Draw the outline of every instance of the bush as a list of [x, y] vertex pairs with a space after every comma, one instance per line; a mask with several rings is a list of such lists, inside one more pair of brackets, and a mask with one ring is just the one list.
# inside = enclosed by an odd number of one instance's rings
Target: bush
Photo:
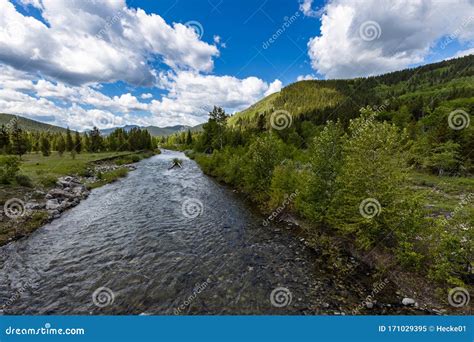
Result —
[[16, 175], [16, 183], [19, 185], [27, 187], [33, 187], [33, 184], [31, 180], [28, 176], [20, 174], [18, 175]]
[[8, 156], [0, 159], [0, 183], [3, 184], [11, 184], [15, 179], [19, 171], [20, 161], [17, 157], [12, 156]]
[[[332, 226], [356, 237], [358, 244], [365, 248], [371, 247], [377, 242], [382, 241], [386, 247], [395, 247], [402, 244], [407, 247], [404, 242], [413, 242], [423, 218], [419, 204], [410, 191], [406, 186], [406, 179], [408, 171], [406, 154], [404, 150], [404, 135], [399, 133], [396, 126], [386, 123], [377, 122], [375, 115], [371, 110], [363, 109], [361, 117], [350, 121], [350, 135], [344, 143], [341, 170], [335, 180], [336, 189], [328, 211], [328, 219]], [[409, 251], [405, 250], [404, 255]]]

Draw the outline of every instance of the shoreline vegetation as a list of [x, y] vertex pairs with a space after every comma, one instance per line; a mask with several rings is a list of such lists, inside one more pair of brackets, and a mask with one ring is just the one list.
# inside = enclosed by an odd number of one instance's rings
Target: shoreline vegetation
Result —
[[[294, 83], [267, 97], [245, 110], [230, 116], [221, 107], [214, 107], [202, 131], [191, 134], [181, 133], [161, 138], [160, 146], [186, 151], [189, 157], [195, 159], [205, 173], [237, 189], [267, 214], [267, 221], [300, 220], [319, 248], [337, 256], [338, 249], [349, 252], [395, 282], [406, 293], [432, 307], [440, 307], [454, 313], [469, 313], [469, 295], [474, 289], [474, 207], [474, 167], [472, 156], [474, 149], [474, 127], [469, 120], [474, 109], [474, 55], [459, 58], [373, 77], [345, 80], [313, 80]], [[412, 298], [407, 298], [406, 305], [414, 305]]]

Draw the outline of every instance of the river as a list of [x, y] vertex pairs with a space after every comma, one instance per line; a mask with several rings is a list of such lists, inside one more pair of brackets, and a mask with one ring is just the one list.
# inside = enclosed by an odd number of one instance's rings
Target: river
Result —
[[[277, 224], [263, 225], [263, 217], [235, 192], [203, 174], [195, 162], [185, 157], [181, 152], [165, 151], [161, 154], [139, 162], [136, 170], [121, 180], [92, 191], [91, 195], [76, 207], [66, 212], [58, 219], [42, 227], [29, 236], [0, 248], [0, 300], [4, 314], [323, 314], [348, 312], [350, 306], [345, 304], [357, 305], [371, 290], [372, 282], [351, 278], [341, 278], [316, 251], [306, 246], [302, 238], [292, 228]], [[172, 158], [182, 158], [184, 167], [169, 169]]]

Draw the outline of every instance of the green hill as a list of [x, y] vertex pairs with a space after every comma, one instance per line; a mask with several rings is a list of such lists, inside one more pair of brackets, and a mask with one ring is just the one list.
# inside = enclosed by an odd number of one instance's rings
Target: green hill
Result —
[[322, 124], [330, 118], [348, 119], [358, 116], [360, 107], [383, 105], [385, 110], [397, 111], [403, 106], [407, 106], [417, 119], [443, 101], [464, 97], [474, 96], [474, 55], [464, 57], [440, 62], [411, 69], [404, 70], [373, 77], [344, 80], [313, 80], [296, 82], [284, 88], [278, 93], [273, 94], [263, 99], [242, 112], [237, 113], [228, 120], [231, 126], [239, 125], [250, 128], [258, 126], [259, 117], [263, 116], [268, 125], [270, 115], [277, 110], [286, 110], [294, 117], [312, 121], [317, 124]]
[[47, 124], [15, 115], [7, 114], [0, 113], [0, 125], [6, 125], [10, 122], [15, 118], [18, 120], [19, 126], [23, 129], [27, 131], [50, 132], [60, 132], [65, 133], [66, 129], [61, 127]]

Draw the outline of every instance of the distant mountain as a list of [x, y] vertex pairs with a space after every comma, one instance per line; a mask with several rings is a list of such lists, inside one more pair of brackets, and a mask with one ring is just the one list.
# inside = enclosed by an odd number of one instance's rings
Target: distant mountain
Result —
[[47, 124], [15, 115], [0, 113], [0, 125], [8, 125], [12, 120], [16, 118], [18, 122], [19, 127], [27, 131], [31, 131], [46, 132], [46, 131], [53, 132], [60, 132], [65, 133], [66, 129], [62, 127]]
[[138, 128], [145, 129], [153, 136], [167, 136], [171, 135], [180, 131], [185, 131], [189, 130], [194, 131], [202, 129], [202, 124], [194, 127], [182, 125], [178, 125], [165, 127], [149, 126], [143, 127], [136, 125], [125, 125], [127, 126], [104, 129], [100, 130], [103, 135], [108, 135], [118, 128], [121, 128], [128, 132], [129, 131], [134, 128]]
[[[20, 127], [26, 131], [53, 132], [59, 132], [66, 133], [66, 128], [43, 123], [16, 115], [6, 114], [0, 113], [0, 125], [6, 125], [15, 118], [17, 119]], [[165, 127], [149, 126], [143, 127], [136, 125], [128, 125], [121, 127], [127, 131], [127, 132], [134, 128], [144, 128], [153, 136], [167, 136], [182, 131], [186, 132], [188, 129], [193, 132], [202, 130], [203, 123], [194, 127], [183, 125], [178, 125]], [[107, 136], [119, 127], [113, 127], [115, 128], [101, 129], [99, 130], [103, 135]]]

